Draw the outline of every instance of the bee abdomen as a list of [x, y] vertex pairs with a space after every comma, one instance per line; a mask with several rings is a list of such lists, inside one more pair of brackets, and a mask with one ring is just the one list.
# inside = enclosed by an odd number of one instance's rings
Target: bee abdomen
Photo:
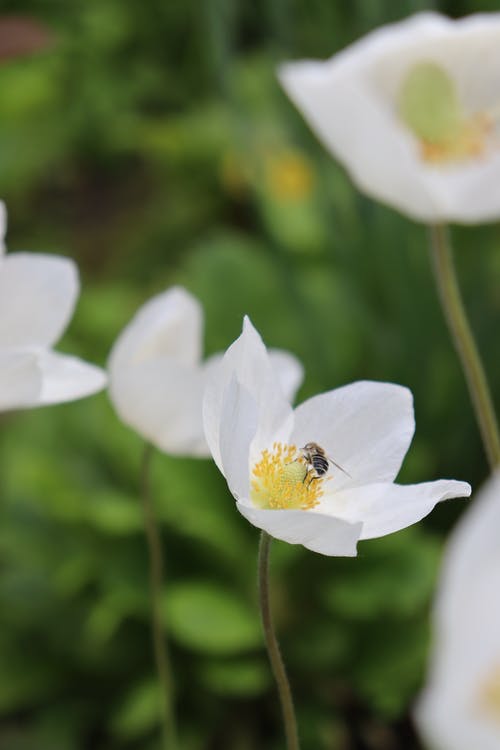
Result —
[[327, 472], [329, 467], [329, 463], [328, 459], [324, 456], [316, 454], [312, 458], [311, 463], [313, 467], [317, 474], [321, 476]]

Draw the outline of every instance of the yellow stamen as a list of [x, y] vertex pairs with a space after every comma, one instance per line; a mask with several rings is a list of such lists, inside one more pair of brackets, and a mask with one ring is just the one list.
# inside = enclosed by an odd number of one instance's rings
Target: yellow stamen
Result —
[[485, 113], [480, 113], [475, 116], [463, 122], [461, 128], [455, 137], [441, 143], [433, 143], [422, 140], [420, 145], [422, 160], [432, 163], [447, 163], [480, 158], [485, 155], [489, 144], [488, 140], [492, 133], [494, 126], [492, 119]]
[[493, 137], [497, 118], [494, 111], [478, 111], [469, 115], [465, 113], [455, 80], [443, 67], [431, 61], [423, 60], [410, 67], [403, 79], [397, 98], [397, 107], [400, 118], [418, 140], [422, 160], [436, 165], [468, 161], [484, 157], [494, 141]]
[[253, 466], [250, 496], [255, 505], [261, 508], [274, 509], [301, 509], [305, 510], [313, 508], [319, 503], [319, 499], [323, 494], [324, 477], [316, 477], [315, 473], [308, 469], [302, 456], [295, 446], [274, 442], [272, 451], [264, 450], [261, 455], [261, 459]]

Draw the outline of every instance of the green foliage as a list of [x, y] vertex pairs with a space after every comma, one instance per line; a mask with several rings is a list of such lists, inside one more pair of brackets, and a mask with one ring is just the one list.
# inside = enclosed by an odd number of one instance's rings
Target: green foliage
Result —
[[[223, 350], [239, 333], [243, 314], [248, 312], [269, 345], [289, 349], [303, 360], [307, 376], [299, 399], [356, 379], [369, 378], [405, 383], [414, 392], [418, 431], [400, 477], [403, 483], [452, 475], [478, 483], [486, 470], [463, 381], [434, 296], [422, 229], [359, 196], [342, 170], [327, 156], [277, 86], [273, 69], [278, 60], [305, 56], [324, 57], [376, 25], [430, 6], [422, 0], [339, 3], [305, 0], [258, 3], [92, 0], [64, 3], [29, 0], [2, 3], [2, 11], [34, 13], [55, 32], [55, 46], [36, 55], [0, 65], [0, 184], [10, 212], [8, 248], [62, 253], [76, 258], [82, 270], [82, 295], [62, 348], [104, 365], [114, 339], [142, 301], [173, 283], [182, 283], [200, 298], [206, 312], [206, 351]], [[148, 561], [138, 494], [142, 440], [117, 420], [104, 394], [78, 403], [2, 417], [0, 465], [0, 750], [151, 750], [159, 747], [159, 705], [150, 635]], [[273, 547], [273, 608], [300, 713], [304, 750], [408, 748], [407, 712], [425, 670], [429, 610], [440, 549], [463, 504], [454, 501], [439, 508], [425, 524], [393, 536], [360, 544], [358, 559], [329, 559], [277, 542]], [[156, 455], [153, 464], [153, 495], [165, 559], [164, 614], [170, 637], [183, 749], [276, 750], [283, 747], [277, 699], [266, 660], [256, 609], [255, 572], [258, 533], [238, 514], [222, 477], [212, 463]], [[499, 259], [496, 228], [456, 232], [461, 278], [495, 393], [500, 390], [500, 367], [496, 351]]]
[[163, 604], [167, 623], [172, 637], [188, 648], [210, 654], [232, 654], [258, 647], [261, 641], [261, 633], [257, 615], [254, 608], [245, 605], [236, 598], [234, 594], [209, 581], [199, 581], [182, 582], [170, 586], [165, 595]]

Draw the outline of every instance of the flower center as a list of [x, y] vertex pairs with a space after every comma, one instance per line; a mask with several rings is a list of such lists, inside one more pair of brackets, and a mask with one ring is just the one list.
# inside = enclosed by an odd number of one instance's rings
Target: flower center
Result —
[[478, 707], [482, 710], [483, 713], [487, 713], [493, 720], [500, 724], [500, 664], [497, 664], [481, 687], [479, 695]]
[[421, 62], [416, 64], [408, 71], [399, 90], [397, 106], [400, 118], [419, 140], [421, 157], [424, 161], [437, 164], [466, 161], [484, 156], [488, 147], [495, 124], [494, 118], [487, 112], [479, 112], [467, 117], [462, 109], [454, 81], [443, 68], [432, 62]]
[[274, 443], [271, 451], [266, 449], [262, 451], [260, 460], [255, 464], [252, 470], [250, 497], [254, 504], [260, 508], [273, 509], [312, 509], [319, 503], [319, 499], [323, 494], [323, 487], [324, 477], [317, 477], [315, 471], [308, 468], [302, 455], [295, 445], [288, 445], [280, 443]]

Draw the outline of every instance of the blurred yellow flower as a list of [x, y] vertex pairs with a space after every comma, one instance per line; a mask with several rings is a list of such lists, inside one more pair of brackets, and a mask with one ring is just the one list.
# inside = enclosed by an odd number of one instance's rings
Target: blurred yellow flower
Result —
[[310, 195], [313, 188], [315, 175], [310, 161], [302, 154], [295, 150], [287, 150], [277, 154], [269, 154], [265, 160], [264, 166], [266, 187], [276, 200], [284, 202], [297, 202], [307, 199]]

